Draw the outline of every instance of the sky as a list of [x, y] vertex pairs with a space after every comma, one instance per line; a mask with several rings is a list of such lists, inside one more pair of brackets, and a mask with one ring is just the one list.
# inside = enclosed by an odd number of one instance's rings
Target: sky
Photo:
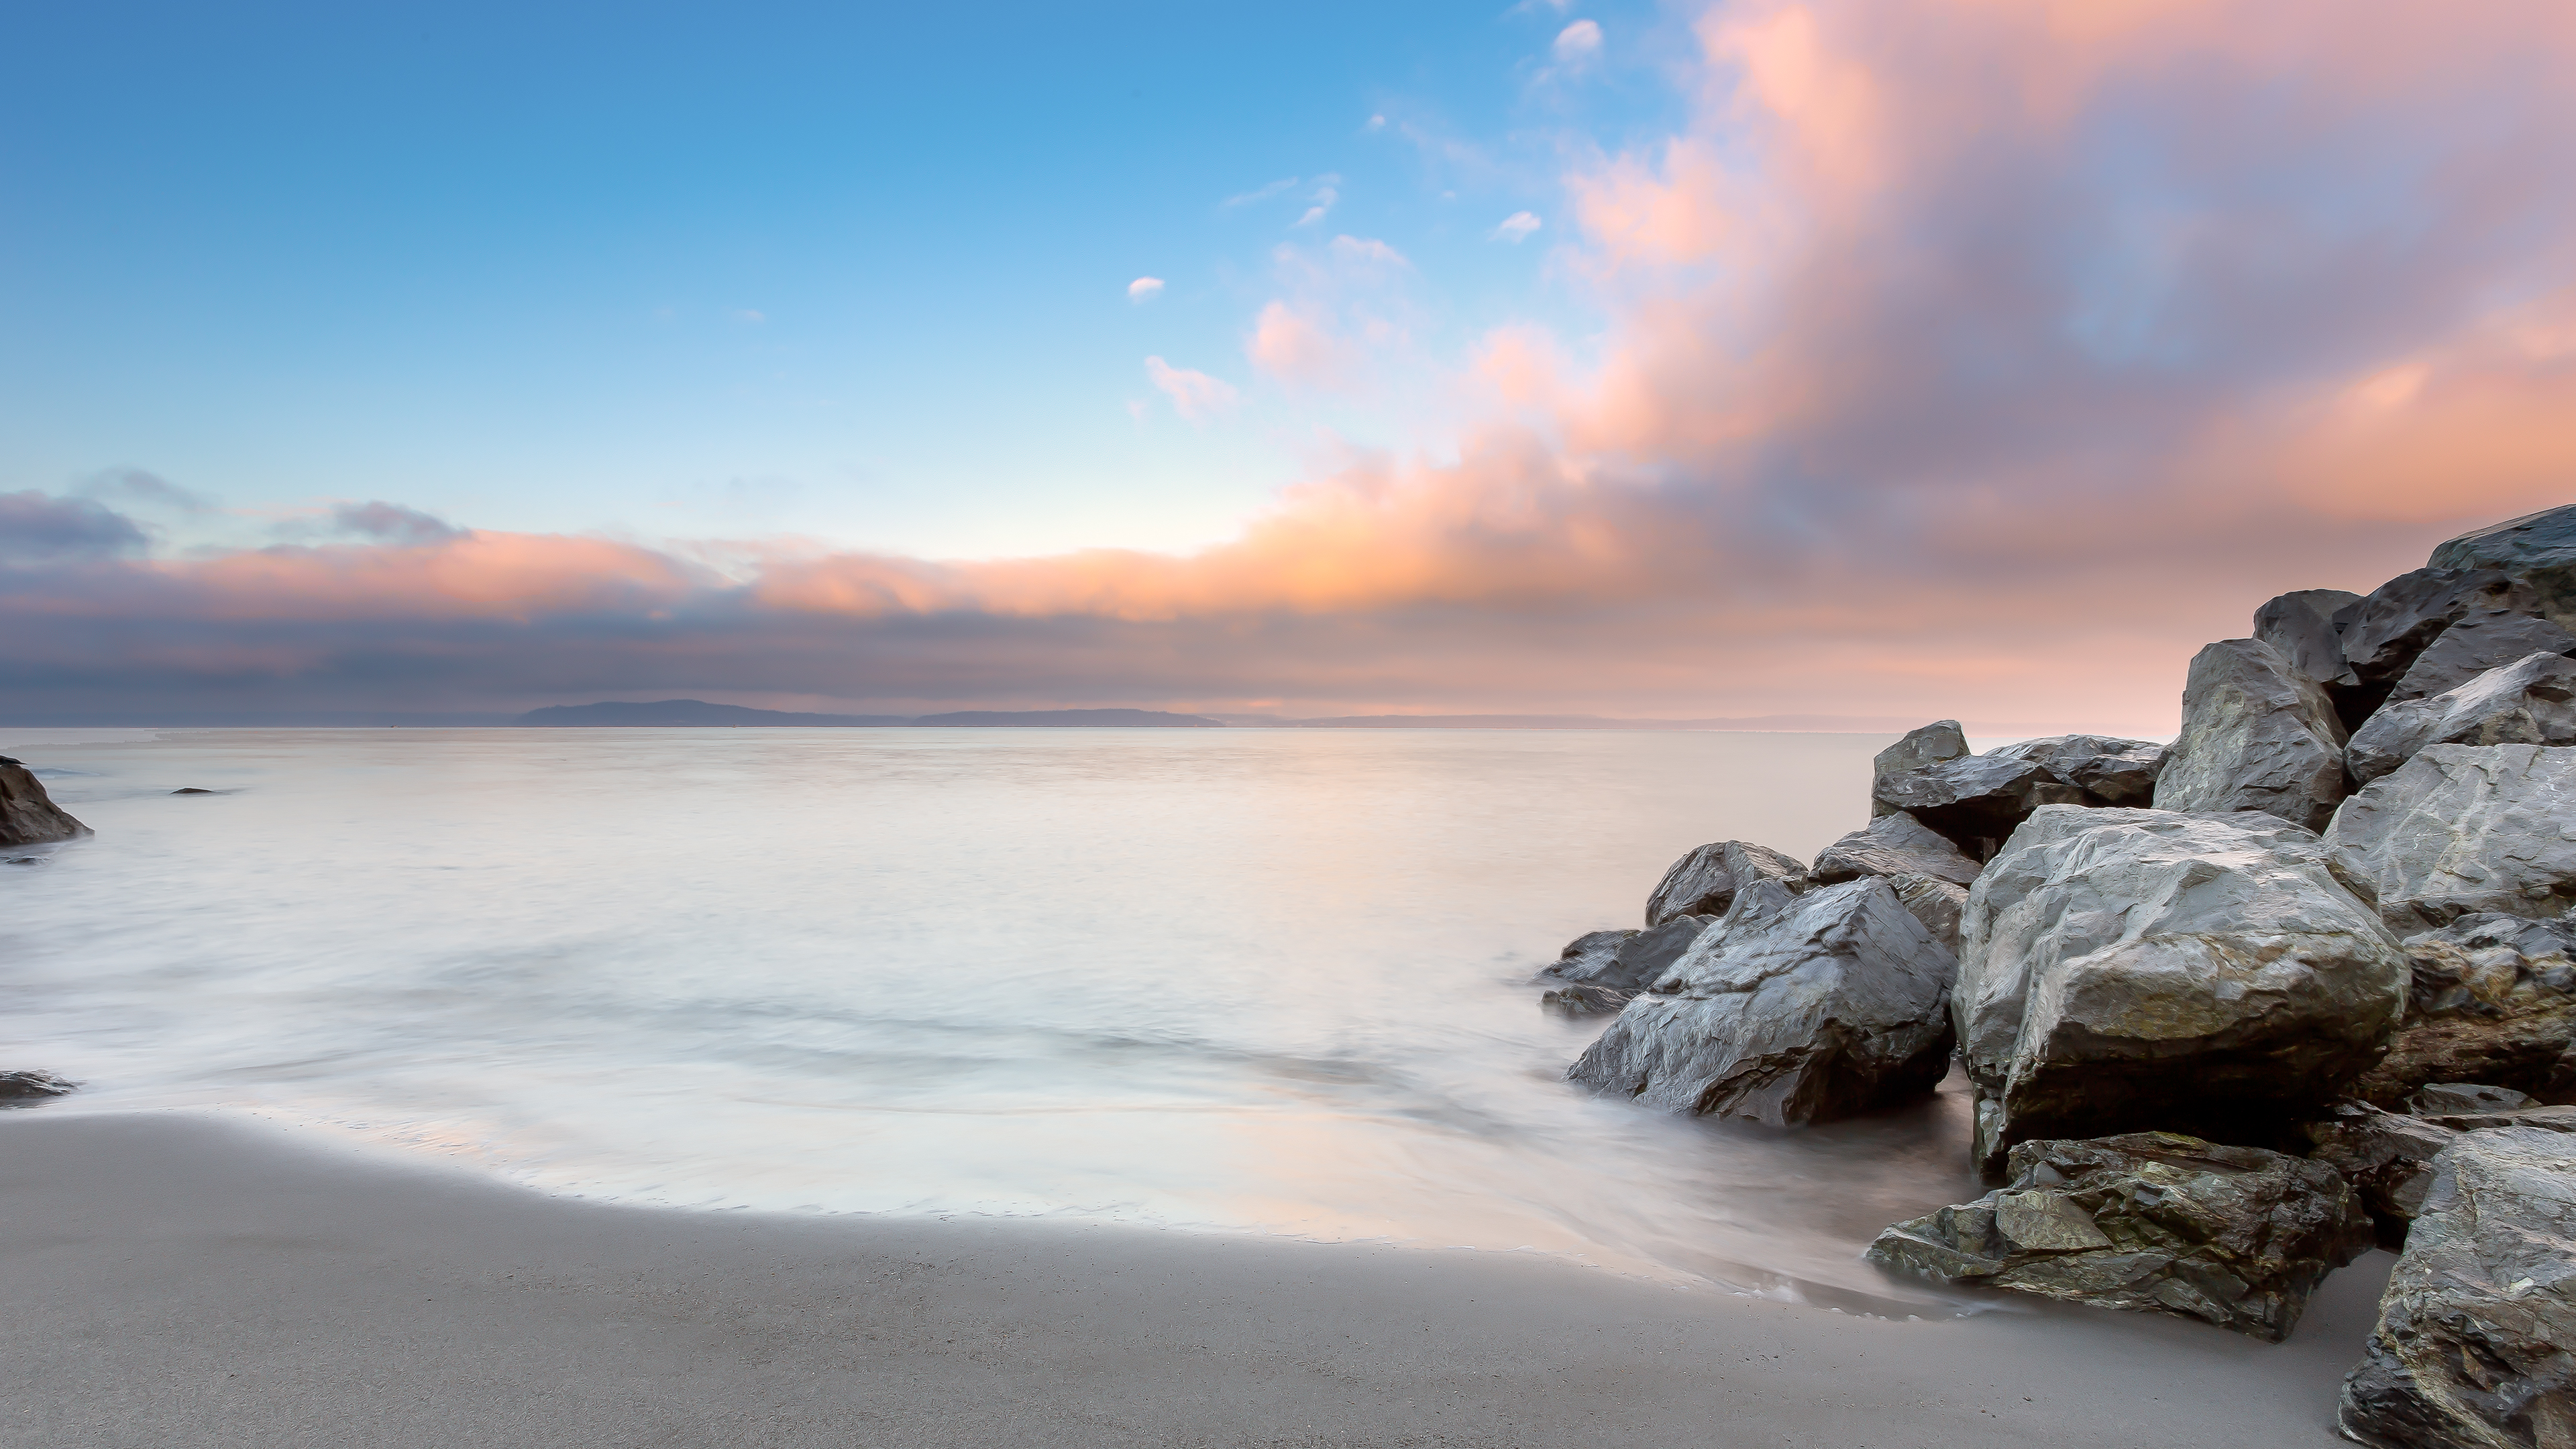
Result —
[[2189, 655], [2289, 588], [2372, 588], [2461, 530], [2576, 499], [2576, 186], [2576, 8], [2550, 0], [1830, 0], [1516, 5], [1094, 6], [64, 6], [16, 18], [28, 65], [0, 95], [0, 721], [177, 722], [494, 711], [673, 696], [846, 712], [1121, 705], [1248, 713], [1479, 712], [1906, 720], [2169, 732]]

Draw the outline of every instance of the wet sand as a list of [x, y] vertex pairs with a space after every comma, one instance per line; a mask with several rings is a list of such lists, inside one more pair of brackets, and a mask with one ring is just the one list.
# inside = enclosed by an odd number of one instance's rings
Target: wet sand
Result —
[[2332, 1277], [2290, 1343], [2276, 1347], [2180, 1320], [2048, 1306], [1934, 1322], [1894, 1322], [1631, 1280], [1530, 1255], [1311, 1244], [1057, 1223], [898, 1221], [631, 1208], [570, 1202], [240, 1119], [191, 1114], [78, 1115], [33, 1110], [0, 1114], [0, 1441], [12, 1445], [286, 1449], [290, 1446], [975, 1446], [1835, 1446], [1843, 1448], [2330, 1445], [2335, 1386], [2360, 1353], [2391, 1258], [2379, 1253]]

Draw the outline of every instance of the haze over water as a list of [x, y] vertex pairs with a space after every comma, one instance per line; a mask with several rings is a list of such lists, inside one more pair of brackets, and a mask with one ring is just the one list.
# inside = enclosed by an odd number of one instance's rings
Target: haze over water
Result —
[[1841, 1301], [1840, 1290], [1926, 1305], [1856, 1259], [1884, 1224], [1968, 1194], [1958, 1098], [1805, 1133], [1673, 1120], [1582, 1095], [1559, 1075], [1601, 1024], [1546, 1016], [1526, 978], [1582, 930], [1637, 924], [1644, 894], [1675, 855], [1706, 840], [1741, 836], [1806, 856], [1863, 820], [1873, 735], [1257, 730], [721, 730], [15, 731], [0, 741], [99, 835], [0, 869], [0, 1066], [53, 1068], [89, 1085], [48, 1111], [239, 1108], [462, 1159], [551, 1192], [685, 1206], [921, 1214], [1061, 1215], [1198, 1228], [1564, 1253], [1612, 1268]]

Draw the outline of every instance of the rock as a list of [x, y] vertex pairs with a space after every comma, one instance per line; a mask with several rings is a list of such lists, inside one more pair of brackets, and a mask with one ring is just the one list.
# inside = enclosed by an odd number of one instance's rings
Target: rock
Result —
[[19, 760], [0, 755], [0, 846], [15, 846], [68, 840], [93, 833], [87, 827], [55, 805], [33, 773]]
[[2576, 924], [2477, 912], [2405, 941], [2412, 974], [2406, 1019], [2391, 1036], [2386, 1055], [2353, 1085], [2352, 1095], [2381, 1106], [2393, 1106], [2430, 1083], [2469, 1081], [2545, 1096], [2576, 1094], [2576, 963], [2570, 963]]
[[2457, 1130], [2445, 1124], [2388, 1112], [2360, 1102], [2338, 1103], [2323, 1119], [2304, 1125], [2303, 1131], [2312, 1146], [2311, 1156], [2343, 1174], [2374, 1221], [2382, 1246], [2400, 1246], [2431, 1185], [2433, 1159], [2458, 1136]]
[[2576, 1158], [2562, 1134], [2529, 1126], [2464, 1133], [2435, 1159], [2433, 1180], [2382, 1298], [2380, 1320], [2361, 1361], [2346, 1378], [2337, 1423], [2345, 1437], [2377, 1449], [2458, 1449], [2462, 1446], [2560, 1446], [2576, 1439], [2576, 1250]]
[[1969, 893], [1966, 887], [1942, 879], [1919, 875], [1899, 875], [1888, 878], [1900, 901], [1936, 941], [1955, 956], [1961, 945], [1961, 929]]
[[1568, 1017], [1583, 1017], [1615, 1013], [1624, 1008], [1634, 993], [1589, 982], [1575, 982], [1552, 988], [1541, 994], [1540, 1003], [1543, 1009]]
[[2433, 568], [2496, 570], [2530, 589], [2538, 606], [2536, 612], [2571, 630], [2576, 630], [2576, 504], [2538, 512], [2458, 536], [2436, 547], [2428, 561]]
[[1672, 865], [1652, 893], [1646, 907], [1646, 925], [1651, 929], [1682, 915], [1724, 915], [1740, 887], [1755, 879], [1803, 881], [1805, 865], [1778, 851], [1756, 844], [1731, 840], [1699, 846]]
[[2456, 689], [2486, 672], [2533, 655], [2564, 656], [2576, 651], [2576, 635], [2546, 619], [2516, 614], [2475, 613], [2456, 621], [2425, 649], [2393, 687], [2381, 712], [2396, 702], [2419, 699]]
[[1867, 875], [1892, 877], [1921, 876], [1965, 886], [1973, 882], [1982, 866], [1959, 850], [1948, 838], [1928, 828], [1908, 814], [1899, 812], [1877, 817], [1866, 828], [1849, 833], [1818, 854], [1812, 869], [1813, 879], [1822, 884], [1833, 884]]
[[2332, 621], [2337, 611], [2360, 602], [2363, 596], [2342, 590], [2318, 589], [2282, 594], [2259, 607], [2253, 618], [2253, 637], [2280, 653], [2297, 676], [2325, 686], [2347, 686], [2359, 683], [2343, 656], [2341, 638]]
[[195, 795], [211, 795], [219, 792], [197, 787], [185, 787], [169, 792], [175, 796]]
[[1928, 1092], [1947, 1071], [1951, 1037], [1943, 1003], [1956, 962], [1905, 908], [1885, 878], [1867, 877], [1792, 897], [1779, 882], [1757, 882], [1646, 995], [1635, 998], [1567, 1074], [1599, 1092], [1631, 1096], [1659, 1110], [1794, 1125], [1850, 1116]]
[[0, 1106], [19, 1106], [34, 1105], [67, 1094], [76, 1089], [77, 1083], [45, 1071], [0, 1071]]
[[1959, 722], [1945, 719], [1913, 730], [1873, 758], [1873, 816], [1886, 816], [1894, 809], [1878, 802], [1876, 784], [1892, 775], [1910, 773], [1944, 762], [1969, 756], [1970, 752]]
[[2420, 1116], [2441, 1116], [2446, 1114], [2512, 1112], [2535, 1104], [2534, 1099], [2527, 1094], [2507, 1088], [2471, 1083], [2434, 1083], [2422, 1087], [2407, 1100], [2406, 1112]]
[[1972, 1203], [1949, 1207], [1882, 1232], [1867, 1251], [1868, 1259], [1893, 1270], [2106, 1307], [2174, 1313], [2278, 1343], [2291, 1332], [2319, 1281], [2372, 1246], [2371, 1223], [2342, 1177], [2328, 1165], [2258, 1148], [2218, 1145], [2180, 1134], [2150, 1132], [2096, 1139], [2024, 1142], [2010, 1151], [2009, 1184]]
[[2369, 783], [2338, 811], [2325, 835], [2341, 873], [2375, 895], [2381, 917], [2403, 936], [2430, 930], [2466, 913], [2485, 912], [2532, 917], [2560, 914], [2576, 899], [2576, 747], [2505, 744], [2482, 746], [2435, 744], [2422, 749], [2398, 769]]
[[2399, 576], [2361, 600], [2338, 611], [2333, 622], [2341, 634], [2345, 660], [2363, 685], [2395, 685], [2427, 647], [2454, 623], [2473, 614], [2539, 614], [2537, 595], [2499, 571], [2427, 568]]
[[2045, 804], [2085, 804], [2084, 791], [2060, 781], [2044, 767], [2030, 761], [1992, 756], [1972, 756], [1880, 778], [1875, 786], [1877, 802], [1910, 815], [1978, 860], [1986, 859], [2031, 811]]
[[2050, 806], [2033, 813], [1970, 891], [1952, 1009], [1975, 1096], [1976, 1161], [1992, 1172], [2015, 1141], [2169, 1125], [2227, 1137], [2304, 1119], [2374, 1061], [2407, 996], [2408, 960], [2396, 937], [2334, 875], [2326, 847], [2311, 833], [2262, 813], [2208, 814]]
[[2359, 785], [2394, 771], [2426, 746], [2437, 743], [2480, 745], [2511, 743], [2576, 744], [2576, 661], [2542, 651], [2479, 674], [2447, 692], [2425, 698], [2394, 700], [2380, 708], [2352, 737], [2346, 748], [2346, 766]]
[[1586, 1015], [1617, 1010], [1638, 991], [1664, 974], [1717, 917], [1684, 915], [1645, 931], [1601, 931], [1588, 934], [1567, 945], [1559, 961], [1539, 973], [1539, 980], [1555, 987], [1542, 996], [1542, 1005], [1567, 1014]]
[[2040, 765], [2061, 781], [2085, 791], [2086, 803], [2107, 806], [2148, 806], [2152, 801], [2157, 777], [2166, 756], [2166, 748], [2150, 741], [2077, 734], [2030, 740], [1989, 750], [1988, 757], [2027, 760]]
[[2152, 797], [2156, 809], [2190, 812], [2259, 810], [2313, 830], [2323, 827], [2347, 791], [2342, 750], [2347, 736], [2323, 688], [2294, 674], [2283, 656], [2266, 644], [2251, 639], [2223, 641], [2205, 646], [2192, 661], [2183, 697], [2183, 729], [2167, 753]]
[[1585, 933], [1566, 945], [1557, 961], [1539, 972], [1539, 980], [1586, 981], [1595, 979], [1614, 965], [1620, 948], [1640, 933], [1634, 930], [1607, 929]]

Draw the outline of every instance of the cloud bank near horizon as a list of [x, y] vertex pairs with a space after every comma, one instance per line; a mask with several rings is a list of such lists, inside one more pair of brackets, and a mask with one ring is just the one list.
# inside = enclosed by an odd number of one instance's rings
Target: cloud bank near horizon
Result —
[[[142, 526], [103, 498], [0, 495], [0, 693], [28, 711], [515, 708], [612, 694], [847, 706], [1156, 704], [1182, 708], [1956, 716], [2170, 729], [2184, 661], [2203, 640], [2241, 634], [2254, 603], [2289, 587], [2372, 587], [2457, 530], [2576, 499], [2576, 197], [2547, 182], [2576, 164], [2575, 11], [2508, 0], [2469, 11], [2302, 0], [1954, 0], [1934, 5], [1818, 0], [1716, 6], [1697, 22], [1688, 126], [1641, 150], [1571, 149], [1556, 271], [1598, 304], [1597, 337], [1500, 322], [1442, 378], [1467, 421], [1449, 457], [1347, 453], [1223, 544], [1188, 556], [1115, 551], [944, 563], [770, 542], [669, 543], [472, 530], [383, 501], [341, 509], [332, 541], [154, 557]], [[1407, 341], [1383, 314], [1303, 289], [1246, 318], [1247, 357], [1285, 387], [1348, 396]], [[1235, 390], [1151, 358], [1152, 382], [1202, 426], [1222, 421]], [[1339, 237], [1322, 254], [1391, 273], [1403, 260], [1381, 242]]]

